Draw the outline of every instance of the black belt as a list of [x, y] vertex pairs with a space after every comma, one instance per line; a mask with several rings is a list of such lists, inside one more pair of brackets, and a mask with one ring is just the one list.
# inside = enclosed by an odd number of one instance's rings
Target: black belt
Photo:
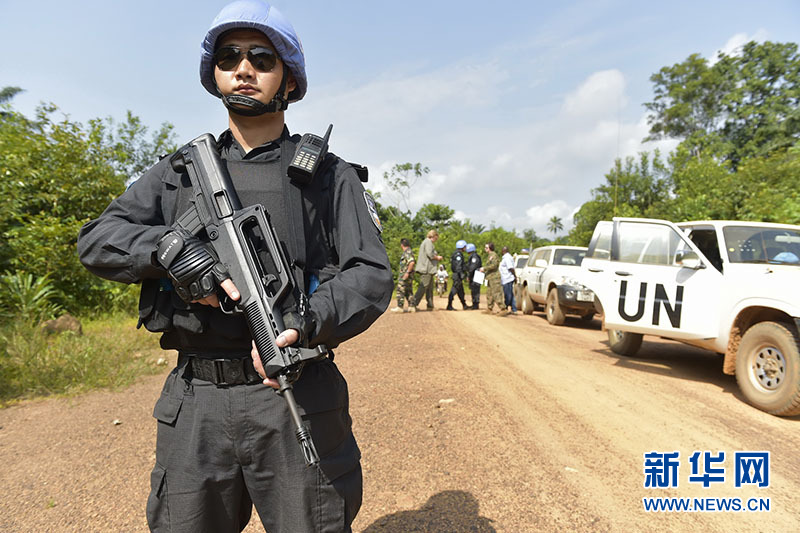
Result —
[[188, 357], [187, 367], [192, 377], [211, 382], [218, 386], [224, 386], [261, 383], [263, 380], [256, 371], [250, 356], [238, 358], [218, 358], [208, 357], [213, 354], [201, 354], [181, 353], [180, 357]]

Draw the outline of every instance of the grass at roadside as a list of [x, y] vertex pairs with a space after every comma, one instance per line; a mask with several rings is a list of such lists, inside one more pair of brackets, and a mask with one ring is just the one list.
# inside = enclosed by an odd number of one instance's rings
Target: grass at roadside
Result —
[[83, 336], [69, 332], [49, 335], [41, 331], [38, 327], [17, 322], [0, 327], [0, 407], [18, 400], [51, 395], [70, 394], [101, 388], [116, 388], [128, 385], [141, 375], [157, 373], [164, 368], [156, 363], [163, 355], [158, 344], [158, 336], [142, 329], [136, 330], [136, 318], [117, 315], [83, 321]]

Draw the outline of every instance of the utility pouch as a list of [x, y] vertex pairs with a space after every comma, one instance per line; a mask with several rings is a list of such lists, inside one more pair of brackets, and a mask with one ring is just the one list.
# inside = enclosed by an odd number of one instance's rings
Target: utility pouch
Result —
[[137, 325], [137, 329], [144, 325], [147, 330], [153, 332], [163, 332], [171, 330], [173, 325], [173, 321], [174, 307], [171, 300], [172, 291], [167, 289], [163, 284], [162, 280], [156, 279], [145, 279], [142, 283], [139, 302], [139, 320]]

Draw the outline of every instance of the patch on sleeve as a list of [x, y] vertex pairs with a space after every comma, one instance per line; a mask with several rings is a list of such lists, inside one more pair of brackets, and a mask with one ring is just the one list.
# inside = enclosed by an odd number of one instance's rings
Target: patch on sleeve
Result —
[[365, 191], [364, 194], [364, 199], [368, 210], [371, 216], [372, 221], [378, 231], [382, 233], [382, 225], [378, 214], [376, 201], [374, 199], [369, 193]]

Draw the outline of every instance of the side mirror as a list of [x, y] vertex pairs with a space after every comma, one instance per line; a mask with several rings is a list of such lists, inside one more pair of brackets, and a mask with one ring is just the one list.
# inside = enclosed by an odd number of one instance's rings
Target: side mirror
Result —
[[540, 268], [544, 268], [548, 266], [547, 260], [543, 259], [537, 259], [534, 264], [535, 264], [535, 266]]
[[686, 251], [680, 251], [676, 253], [675, 260], [676, 264], [689, 269], [697, 270], [707, 268], [695, 251], [688, 250]]

